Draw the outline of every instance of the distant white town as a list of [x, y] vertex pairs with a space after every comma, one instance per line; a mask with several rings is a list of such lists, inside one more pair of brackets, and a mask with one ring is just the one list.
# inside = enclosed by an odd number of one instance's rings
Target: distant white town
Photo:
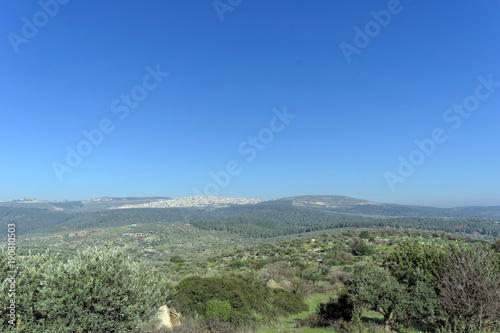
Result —
[[195, 196], [191, 197], [178, 198], [167, 200], [161, 200], [154, 202], [140, 204], [130, 205], [125, 205], [116, 208], [120, 209], [141, 208], [164, 208], [187, 207], [204, 207], [208, 206], [221, 207], [228, 207], [231, 205], [237, 205], [256, 204], [263, 201], [259, 199], [239, 198], [233, 198], [210, 196]]

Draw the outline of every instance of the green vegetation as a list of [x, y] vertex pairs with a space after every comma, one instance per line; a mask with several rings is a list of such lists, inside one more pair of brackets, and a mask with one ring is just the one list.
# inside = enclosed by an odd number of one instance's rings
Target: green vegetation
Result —
[[210, 299], [206, 304], [205, 311], [205, 316], [209, 319], [217, 318], [223, 321], [228, 321], [232, 312], [233, 312], [233, 308], [228, 300], [221, 301], [219, 300], [214, 300]]
[[[51, 209], [69, 209], [61, 211], [37, 208], [0, 207], [0, 225], [10, 222], [22, 222], [18, 229], [18, 234], [54, 233], [62, 231], [72, 232], [87, 229], [121, 227], [131, 224], [172, 223], [191, 224], [201, 230], [225, 231], [249, 238], [267, 238], [343, 228], [407, 228], [455, 233], [491, 239], [498, 238], [500, 234], [500, 224], [496, 219], [500, 218], [500, 207], [468, 207], [452, 209], [382, 204], [355, 204], [347, 200], [345, 205], [335, 206], [308, 204], [295, 200], [268, 201], [253, 205], [239, 205], [223, 208], [148, 208], [89, 210], [85, 208], [75, 209], [82, 206], [82, 202], [63, 202], [50, 205]], [[112, 207], [118, 206], [119, 201]]]
[[[131, 330], [139, 320], [149, 318], [161, 304], [165, 302], [169, 295], [170, 282], [155, 269], [144, 264], [131, 261], [123, 252], [109, 247], [91, 248], [78, 252], [76, 256], [66, 261], [61, 261], [49, 254], [29, 256], [21, 261], [15, 278], [16, 290], [16, 317], [9, 323], [8, 310], [2, 307], [0, 311], [0, 326], [4, 331], [12, 330], [12, 322], [16, 327], [16, 332], [74, 332], [78, 331], [95, 332], [101, 331], [112, 332]], [[12, 280], [8, 280], [5, 249], [2, 248], [2, 303], [7, 305], [10, 299], [8, 290]]]
[[196, 276], [185, 278], [176, 286], [174, 296], [176, 308], [187, 315], [202, 314], [210, 318], [217, 317], [223, 321], [227, 321], [237, 326], [247, 325], [252, 326], [274, 319], [278, 316], [301, 312], [307, 308], [301, 297], [296, 294], [282, 290], [273, 290], [265, 286], [265, 284], [249, 275], [245, 276], [235, 276], [204, 278]]
[[[16, 310], [15, 331], [9, 324], [6, 309], [0, 309], [0, 326], [2, 331], [30, 332], [79, 332], [92, 331], [150, 333], [157, 332], [153, 318], [160, 305], [168, 305], [183, 314], [183, 323], [172, 332], [381, 332], [389, 329], [400, 332], [493, 332], [499, 330], [500, 240], [493, 240], [500, 227], [497, 221], [471, 217], [409, 217], [385, 218], [378, 216], [345, 215], [339, 211], [386, 210], [391, 207], [354, 208], [348, 204], [334, 208], [309, 206], [305, 201], [296, 205], [286, 200], [249, 206], [214, 209], [136, 209], [89, 212], [79, 210], [49, 212], [38, 209], [0, 207], [0, 214], [23, 221], [17, 224], [22, 232], [17, 240]], [[10, 286], [5, 250], [2, 250], [1, 266], [2, 296], [4, 304], [9, 303], [8, 290]], [[408, 214], [422, 208], [392, 207]], [[78, 209], [78, 205], [68, 203], [66, 207]], [[45, 215], [45, 219], [37, 220], [37, 214]]]
[[[353, 304], [354, 311], [360, 310], [364, 307], [370, 310], [380, 313], [384, 319], [384, 325], [388, 328], [392, 326], [402, 311], [404, 311], [404, 307], [409, 301], [409, 297], [404, 291], [404, 286], [398, 282], [396, 278], [390, 274], [388, 270], [369, 261], [359, 263], [353, 267], [351, 278], [346, 282], [346, 290], [348, 297], [349, 303]], [[347, 314], [347, 316], [352, 318], [353, 314]], [[343, 318], [347, 320], [350, 318]]]
[[350, 277], [345, 284], [345, 291], [340, 297], [320, 306], [315, 316], [310, 320], [313, 325], [320, 326], [329, 325], [334, 326], [344, 321], [350, 322], [355, 326], [359, 326], [362, 310], [371, 310], [382, 314], [385, 329], [405, 330], [413, 326], [431, 331], [446, 332], [497, 332], [500, 328], [500, 255], [484, 244], [470, 244], [464, 243], [450, 244], [446, 247], [439, 247], [429, 244], [420, 244], [414, 241], [406, 240], [390, 255], [384, 259], [382, 264], [378, 264], [370, 259], [353, 266]]

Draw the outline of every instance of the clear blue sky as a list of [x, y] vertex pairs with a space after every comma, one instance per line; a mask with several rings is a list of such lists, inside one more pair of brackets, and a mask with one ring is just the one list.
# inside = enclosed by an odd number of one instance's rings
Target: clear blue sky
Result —
[[[36, 1], [4, 1], [0, 13], [0, 108], [2, 116], [0, 135], [0, 200], [34, 197], [38, 199], [86, 199], [104, 196], [163, 196], [180, 197], [217, 191], [218, 195], [269, 199], [304, 194], [343, 195], [383, 202], [421, 204], [438, 206], [500, 205], [500, 84], [490, 83], [487, 88], [478, 78], [500, 83], [500, 5], [498, 0], [468, 1], [308, 1], [220, 0], [217, 12], [212, 1], [130, 0], [112, 1], [42, 0], [43, 6]], [[66, 161], [68, 149], [85, 151], [90, 145], [93, 150], [70, 167]], [[98, 128], [103, 120], [109, 133], [94, 136], [97, 146], [89, 142], [81, 131]], [[425, 154], [413, 141], [443, 139]], [[400, 157], [417, 163], [411, 171], [400, 166]], [[471, 112], [446, 111], [466, 101]], [[285, 109], [294, 119], [273, 119]], [[133, 92], [138, 102], [130, 101], [120, 100]], [[158, 82], [147, 73], [159, 70]], [[233, 175], [223, 177], [228, 162]], [[356, 27], [373, 36], [359, 36]], [[209, 173], [220, 175], [218, 186]], [[437, 127], [443, 131], [433, 139], [432, 133]], [[372, 11], [378, 12], [380, 23], [376, 23]]]

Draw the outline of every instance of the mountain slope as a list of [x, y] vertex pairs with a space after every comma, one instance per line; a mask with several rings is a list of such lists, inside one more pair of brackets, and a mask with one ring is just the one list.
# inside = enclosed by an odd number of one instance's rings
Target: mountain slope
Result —
[[379, 203], [370, 201], [342, 196], [313, 195], [301, 196], [283, 198], [275, 201], [287, 201], [298, 207], [312, 208], [339, 213], [364, 216], [381, 217], [446, 217], [450, 218], [455, 217], [472, 217], [481, 218], [500, 219], [500, 206], [472, 206], [449, 208], [441, 208], [425, 206], [407, 205]]
[[[290, 197], [275, 200], [261, 201], [246, 199], [193, 197], [172, 200], [155, 198], [105, 198], [83, 201], [58, 201], [13, 202], [11, 206], [0, 205], [0, 225], [4, 226], [8, 223], [16, 222], [19, 235], [27, 233], [51, 233], [63, 230], [70, 231], [104, 227], [116, 227], [131, 224], [160, 223], [171, 223], [192, 224], [204, 230], [221, 230], [245, 234], [252, 237], [267, 237], [275, 235], [290, 234], [335, 228], [352, 227], [356, 228], [379, 227], [411, 228], [484, 235], [490, 237], [498, 237], [500, 230], [500, 212], [500, 207], [471, 207], [443, 208], [375, 203], [370, 201], [342, 196], [315, 195]], [[190, 204], [186, 207], [162, 208], [131, 208], [123, 209], [123, 204], [128, 207], [155, 207], [158, 202], [181, 204]]]

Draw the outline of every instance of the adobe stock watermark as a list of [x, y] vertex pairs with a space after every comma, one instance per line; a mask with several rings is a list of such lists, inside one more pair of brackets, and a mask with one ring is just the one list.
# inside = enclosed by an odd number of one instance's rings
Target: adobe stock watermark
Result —
[[[414, 142], [417, 148], [410, 152], [406, 158], [401, 155], [398, 156], [399, 164], [396, 172], [385, 171], [384, 176], [387, 184], [392, 192], [396, 190], [395, 186], [399, 183], [403, 183], [415, 172], [417, 167], [422, 165], [426, 159], [435, 153], [438, 145], [443, 143], [449, 138], [445, 130], [441, 128], [436, 128], [431, 131], [430, 136], [422, 140], [416, 139]], [[443, 113], [442, 118], [446, 124], [450, 124], [451, 130], [456, 130], [460, 128], [464, 120], [470, 117], [479, 107], [482, 101], [488, 100], [495, 91], [497, 87], [500, 87], [500, 81], [494, 81], [492, 73], [487, 78], [480, 76], [476, 79], [480, 82], [476, 87], [473, 94], [465, 97], [461, 103], [456, 103], [450, 108]]]
[[32, 15], [31, 19], [25, 16], [21, 18], [22, 23], [23, 23], [19, 34], [12, 32], [7, 33], [7, 37], [16, 55], [20, 51], [19, 47], [24, 44], [28, 44], [30, 40], [34, 38], [38, 34], [39, 30], [44, 27], [49, 23], [50, 19], [54, 17], [59, 13], [60, 5], [67, 5], [71, 0], [41, 0], [37, 2], [41, 9]]
[[9, 325], [16, 326], [16, 280], [17, 274], [16, 251], [16, 227], [15, 223], [8, 223], [7, 226], [7, 260], [8, 268], [7, 275], [6, 279], [8, 283], [8, 296], [7, 294], [9, 300], [6, 306], [8, 321]]
[[[83, 158], [91, 154], [94, 148], [99, 146], [103, 142], [105, 135], [112, 133], [116, 126], [110, 118], [102, 118], [98, 123], [97, 127], [89, 130], [83, 129], [81, 133], [86, 138], [81, 140], [73, 147], [67, 144], [66, 149], [66, 156], [64, 162], [54, 161], [51, 164], [53, 171], [61, 183], [64, 175], [71, 172], [82, 163]], [[141, 83], [131, 88], [129, 93], [122, 93], [119, 98], [114, 99], [111, 103], [110, 107], [111, 111], [117, 115], [120, 120], [125, 120], [129, 115], [131, 110], [136, 109], [139, 105], [139, 103], [145, 100], [149, 92], [155, 90], [169, 74], [168, 72], [162, 72], [158, 63], [155, 68], [148, 66], [145, 69], [147, 73], [143, 78]]]
[[[276, 108], [272, 110], [274, 116], [270, 119], [267, 127], [264, 127], [258, 131], [257, 135], [253, 136], [248, 136], [247, 139], [239, 143], [236, 149], [239, 156], [244, 157], [246, 162], [252, 162], [257, 156], [259, 151], [263, 151], [274, 139], [276, 134], [281, 132], [289, 125], [291, 120], [295, 119], [296, 115], [287, 113], [286, 107], [283, 107], [283, 111], [280, 111]], [[207, 182], [203, 187], [203, 192], [195, 187], [193, 190], [197, 196], [217, 196], [220, 192], [220, 190], [225, 188], [229, 185], [232, 178], [240, 174], [243, 170], [242, 163], [236, 160], [229, 160], [226, 164], [224, 169], [217, 172], [210, 172], [208, 174], [212, 181]]]
[[363, 30], [356, 25], [353, 29], [355, 33], [352, 44], [341, 42], [339, 46], [348, 64], [352, 63], [352, 58], [353, 54], [358, 54], [371, 43], [371, 41], [381, 33], [382, 29], [387, 27], [391, 23], [393, 16], [400, 14], [404, 8], [399, 0], [389, 0], [387, 4], [387, 9], [383, 9], [378, 11], [372, 10], [370, 13], [374, 20], [370, 20], [365, 24]]
[[212, 4], [221, 22], [225, 21], [224, 20], [224, 14], [227, 12], [231, 12], [244, 1], [242, 0], [213, 0]]

